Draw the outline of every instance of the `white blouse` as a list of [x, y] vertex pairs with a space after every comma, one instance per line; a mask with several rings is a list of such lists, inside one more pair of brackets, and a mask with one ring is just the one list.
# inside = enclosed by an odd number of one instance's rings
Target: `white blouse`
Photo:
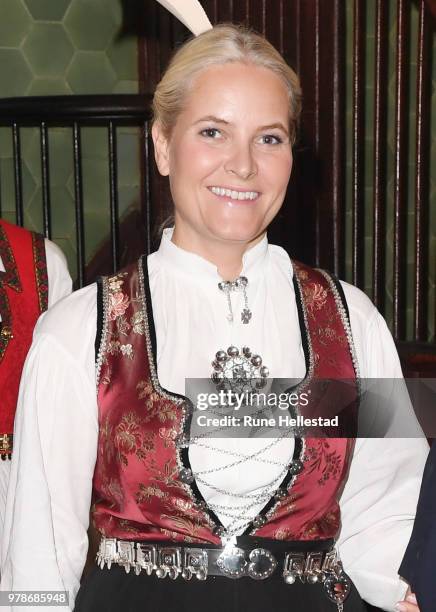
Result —
[[[69, 590], [72, 610], [88, 548], [87, 534], [98, 433], [94, 344], [96, 332], [96, 285], [91, 285], [63, 300], [40, 319], [24, 370], [15, 426], [15, 444], [6, 518], [1, 589]], [[226, 297], [218, 287], [220, 279], [216, 267], [195, 254], [182, 250], [171, 242], [171, 230], [165, 231], [159, 250], [148, 257], [149, 277], [156, 331], [158, 377], [163, 388], [185, 394], [185, 378], [210, 377], [214, 353], [231, 345], [248, 346], [261, 355], [273, 378], [302, 378], [306, 370], [293, 285], [291, 260], [283, 249], [268, 244], [266, 238], [244, 254], [242, 275], [248, 277], [247, 298], [253, 317], [246, 326], [238, 319], [245, 302], [242, 293], [232, 293], [233, 324], [228, 321], [229, 308]], [[417, 437], [405, 439], [357, 439], [349, 475], [340, 499], [342, 522], [338, 545], [343, 564], [365, 600], [390, 611], [407, 589], [396, 573], [410, 535], [428, 446], [410, 407], [406, 406], [394, 419], [392, 432], [406, 419], [408, 430]], [[369, 378], [399, 378], [402, 374], [394, 343], [383, 319], [366, 296], [354, 287], [342, 282], [350, 313], [350, 320], [361, 376]], [[269, 463], [253, 462], [207, 475], [213, 487], [201, 486], [206, 501], [227, 505], [232, 498], [216, 491], [223, 488], [232, 494], [255, 492], [275, 477], [280, 469]], [[225, 453], [196, 446], [189, 448], [193, 472], [217, 466], [219, 461], [233, 463]], [[256, 450], [260, 440], [214, 440], [212, 445], [248, 454]], [[270, 458], [284, 460], [292, 454], [293, 440], [282, 440], [270, 450]]]

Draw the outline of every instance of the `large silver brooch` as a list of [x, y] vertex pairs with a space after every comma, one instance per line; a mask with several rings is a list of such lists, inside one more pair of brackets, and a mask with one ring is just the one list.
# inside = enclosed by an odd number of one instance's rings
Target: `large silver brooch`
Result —
[[261, 356], [257, 354], [253, 354], [249, 347], [245, 346], [240, 350], [235, 346], [231, 346], [226, 350], [220, 350], [216, 353], [214, 361], [212, 362], [213, 370], [211, 377], [218, 390], [231, 391], [235, 393], [242, 393], [248, 391], [254, 391], [265, 387], [269, 374], [269, 370], [263, 363]]

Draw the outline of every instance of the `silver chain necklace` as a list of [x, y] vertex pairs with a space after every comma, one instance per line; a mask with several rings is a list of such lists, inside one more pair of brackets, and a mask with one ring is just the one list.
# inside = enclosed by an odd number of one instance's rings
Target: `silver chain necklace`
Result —
[[[209, 442], [216, 432], [227, 429], [225, 425], [183, 441], [183, 445], [196, 445], [222, 454], [234, 459], [225, 465], [192, 472], [188, 476], [199, 483], [223, 496], [241, 501], [238, 505], [208, 502], [206, 507], [230, 519], [229, 524], [220, 530], [222, 539], [236, 535], [253, 523], [256, 527], [256, 521], [266, 520], [262, 517], [251, 517], [253, 509], [259, 505], [263, 506], [276, 495], [280, 485], [289, 469], [292, 459], [291, 455], [286, 461], [282, 461], [264, 458], [263, 454], [270, 450], [287, 436], [291, 428], [284, 430], [281, 436], [274, 439], [259, 450], [248, 454], [233, 450], [219, 448]], [[257, 391], [266, 385], [269, 372], [260, 355], [253, 353], [246, 345], [241, 350], [232, 344], [226, 351], [220, 350], [216, 352], [211, 377], [218, 390], [229, 390], [233, 392]], [[281, 468], [279, 474], [269, 482], [259, 487], [256, 493], [234, 493], [227, 489], [212, 484], [205, 476], [219, 473], [251, 461], [271, 465]], [[242, 291], [245, 306], [241, 312], [241, 322], [246, 326], [252, 318], [252, 313], [248, 305], [248, 297], [247, 292], [248, 278], [241, 276], [233, 281], [223, 281], [218, 284], [219, 290], [223, 292], [226, 298], [228, 311], [227, 319], [233, 327], [234, 315], [231, 296], [233, 292]], [[254, 412], [261, 415], [266, 409], [262, 407]], [[281, 489], [281, 495], [286, 497], [286, 492]]]

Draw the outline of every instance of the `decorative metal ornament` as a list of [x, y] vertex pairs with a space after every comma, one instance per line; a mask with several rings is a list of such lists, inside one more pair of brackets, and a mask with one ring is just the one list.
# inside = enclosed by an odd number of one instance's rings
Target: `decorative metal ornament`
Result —
[[252, 313], [248, 306], [248, 298], [246, 290], [248, 283], [248, 278], [241, 276], [234, 281], [222, 281], [218, 283], [218, 288], [226, 295], [229, 313], [228, 311], [227, 320], [231, 323], [233, 323], [234, 317], [231, 299], [231, 293], [235, 291], [242, 291], [244, 299], [244, 307], [241, 313], [241, 320], [243, 324], [248, 324], [252, 317]]
[[190, 580], [194, 575], [199, 580], [206, 580], [208, 571], [208, 556], [207, 552], [200, 549], [185, 549], [184, 554], [182, 577], [186, 580]]
[[231, 578], [239, 578], [245, 575], [247, 566], [247, 561], [245, 558], [245, 554], [243, 550], [237, 547], [228, 547], [226, 546], [224, 550], [218, 558], [216, 562], [222, 573]]
[[318, 574], [314, 573], [307, 575], [307, 582], [310, 584], [315, 584], [319, 581], [319, 577]]
[[283, 571], [282, 575], [285, 583], [290, 585], [295, 583], [296, 579], [303, 576], [306, 561], [304, 553], [298, 553], [294, 554], [286, 554], [284, 564]]
[[274, 497], [277, 501], [281, 501], [287, 498], [288, 494], [287, 490], [285, 489], [278, 489], [274, 495]]
[[221, 537], [223, 536], [225, 532], [225, 528], [223, 526], [219, 526], [219, 525], [213, 528], [213, 534], [219, 537]]
[[258, 580], [262, 580], [270, 577], [274, 572], [277, 566], [277, 562], [274, 556], [268, 551], [262, 548], [258, 548], [250, 552], [249, 557], [249, 562], [247, 570], [247, 574], [252, 578]]
[[304, 467], [303, 463], [299, 459], [292, 461], [290, 465], [289, 466], [289, 471], [291, 475], [296, 475], [300, 474]]
[[351, 589], [351, 582], [347, 575], [342, 571], [331, 574], [325, 578], [323, 585], [328, 597], [331, 601], [339, 606], [345, 601], [349, 594]]
[[295, 583], [297, 576], [295, 572], [287, 572], [284, 576], [284, 580], [286, 584], [291, 585]]
[[136, 555], [136, 565], [135, 572], [138, 576], [142, 569], [150, 576], [153, 571], [157, 569], [157, 554], [156, 549], [153, 545], [149, 545], [142, 543], [137, 546]]
[[176, 446], [179, 448], [189, 448], [190, 438], [187, 434], [183, 433], [176, 439]]
[[218, 390], [231, 391], [235, 393], [241, 393], [253, 391], [257, 391], [266, 385], [269, 374], [269, 370], [262, 362], [262, 358], [258, 355], [253, 355], [250, 349], [245, 346], [240, 350], [236, 347], [232, 345], [226, 351], [220, 350], [216, 353], [215, 358], [212, 362], [213, 371], [211, 375], [211, 379], [216, 385]]
[[182, 468], [179, 473], [179, 477], [180, 481], [186, 484], [190, 484], [194, 481], [194, 477], [192, 473], [192, 470], [188, 468]]
[[248, 324], [252, 317], [252, 313], [248, 308], [244, 308], [241, 313], [241, 320], [243, 324]]
[[163, 568], [159, 568], [156, 570], [156, 574], [157, 578], [162, 579], [166, 577], [167, 573], [167, 571]]
[[204, 500], [200, 500], [195, 503], [196, 510], [203, 511], [207, 509], [207, 505], [205, 501]]
[[185, 400], [182, 404], [183, 412], [185, 417], [188, 417], [192, 415], [194, 411], [194, 408], [192, 402], [189, 400]]
[[261, 528], [266, 523], [266, 519], [265, 517], [261, 515], [257, 515], [253, 520], [253, 524], [255, 528]]

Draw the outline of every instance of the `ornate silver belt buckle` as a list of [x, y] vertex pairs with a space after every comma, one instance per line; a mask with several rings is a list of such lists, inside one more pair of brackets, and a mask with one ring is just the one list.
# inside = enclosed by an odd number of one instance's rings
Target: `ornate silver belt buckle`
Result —
[[216, 564], [224, 575], [233, 578], [240, 578], [246, 574], [247, 565], [247, 561], [245, 558], [245, 554], [243, 550], [237, 547], [228, 547], [226, 546], [224, 550], [217, 559]]
[[174, 580], [175, 580], [182, 570], [181, 565], [181, 549], [178, 547], [167, 547], [159, 549], [158, 553], [158, 568], [155, 575], [159, 578], [164, 578], [167, 576]]
[[262, 548], [258, 548], [251, 551], [249, 555], [249, 562], [247, 570], [247, 574], [252, 578], [258, 580], [262, 580], [270, 577], [274, 572], [277, 566], [277, 562], [274, 556], [269, 551]]
[[208, 552], [202, 549], [188, 548], [184, 550], [184, 554], [182, 576], [185, 580], [190, 580], [194, 576], [199, 580], [206, 580], [208, 572]]

